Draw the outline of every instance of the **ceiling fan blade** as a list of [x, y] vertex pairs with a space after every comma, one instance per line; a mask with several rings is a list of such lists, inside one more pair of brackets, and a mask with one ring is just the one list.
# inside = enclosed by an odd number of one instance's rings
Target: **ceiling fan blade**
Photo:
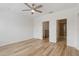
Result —
[[42, 11], [38, 10], [34, 10], [37, 12], [42, 13]]
[[42, 5], [39, 5], [34, 8], [37, 9], [43, 7]]
[[34, 2], [32, 5], [33, 6], [35, 6]]
[[32, 7], [33, 10], [35, 8], [35, 4], [33, 2]]
[[27, 3], [23, 3], [26, 5], [30, 8], [32, 9], [32, 7]]
[[32, 9], [27, 9], [25, 10], [21, 10], [24, 11], [30, 11]]

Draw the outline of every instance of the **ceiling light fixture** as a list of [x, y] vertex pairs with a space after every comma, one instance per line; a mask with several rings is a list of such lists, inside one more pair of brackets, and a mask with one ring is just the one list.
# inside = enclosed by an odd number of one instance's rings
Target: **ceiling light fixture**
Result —
[[32, 9], [31, 12], [35, 13], [34, 12], [36, 11]]

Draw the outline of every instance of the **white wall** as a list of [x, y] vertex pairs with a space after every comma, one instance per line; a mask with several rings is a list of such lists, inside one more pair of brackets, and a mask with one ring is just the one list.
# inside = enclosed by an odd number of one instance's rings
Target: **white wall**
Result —
[[44, 15], [43, 17], [39, 17], [35, 19], [34, 20], [34, 24], [33, 37], [35, 38], [42, 39], [42, 34], [43, 36], [42, 30], [43, 32], [42, 27], [43, 24], [41, 23], [44, 21], [50, 21], [49, 17], [50, 19], [50, 16]]
[[[49, 40], [52, 42], [56, 42], [56, 20], [62, 19], [66, 18], [67, 20], [67, 45], [75, 47], [77, 47], [79, 43], [78, 44], [79, 41], [77, 37], [78, 37], [77, 34], [78, 30], [77, 32], [77, 26], [78, 28], [77, 23], [78, 23], [77, 20], [78, 20], [77, 17], [77, 10], [78, 12], [77, 8], [73, 8], [65, 10], [57, 12], [56, 12], [52, 14], [47, 15], [43, 15], [40, 17], [35, 19], [34, 30], [34, 37], [37, 38], [42, 39], [42, 22], [45, 21], [49, 20], [50, 22], [50, 35]], [[78, 41], [78, 42], [77, 43], [77, 41]]]
[[[54, 18], [56, 23], [56, 20], [63, 19], [66, 18], [67, 19], [67, 45], [75, 47], [77, 46], [77, 36], [76, 35], [77, 35], [77, 31], [76, 31], [76, 23], [78, 22], [76, 21], [76, 8], [68, 9], [68, 10], [61, 11], [53, 14], [55, 18]], [[53, 28], [53, 23], [51, 28], [51, 33], [54, 33], [52, 32], [52, 28]], [[50, 36], [52, 41], [54, 40], [52, 39], [52, 34], [51, 34], [51, 36]], [[54, 29], [55, 33], [57, 29]], [[50, 21], [53, 22], [53, 20]], [[56, 24], [55, 25], [56, 25]], [[56, 27], [56, 26], [55, 26]], [[55, 36], [56, 37], [56, 36]], [[56, 40], [55, 41], [56, 41]]]
[[[77, 27], [77, 46], [79, 50], [79, 14], [78, 16]], [[78, 10], [79, 10], [79, 9], [78, 8]]]
[[0, 11], [0, 46], [11, 43], [20, 41], [24, 40], [31, 39], [33, 35], [32, 36], [33, 32], [33, 19], [32, 19], [28, 16], [24, 15], [20, 15], [15, 13], [11, 11]]
[[77, 28], [77, 46], [79, 50], [79, 6], [77, 9], [77, 26], [76, 24]]

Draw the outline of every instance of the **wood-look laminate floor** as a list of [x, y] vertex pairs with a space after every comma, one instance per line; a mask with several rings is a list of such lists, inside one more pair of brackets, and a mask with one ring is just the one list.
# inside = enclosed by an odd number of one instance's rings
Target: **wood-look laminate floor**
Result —
[[21, 42], [8, 45], [1, 47], [0, 48], [0, 55], [3, 56], [79, 56], [79, 51], [72, 47], [69, 47], [64, 44], [64, 41], [61, 41], [57, 43], [51, 43], [45, 40], [34, 39], [30, 39], [30, 40], [23, 41]]

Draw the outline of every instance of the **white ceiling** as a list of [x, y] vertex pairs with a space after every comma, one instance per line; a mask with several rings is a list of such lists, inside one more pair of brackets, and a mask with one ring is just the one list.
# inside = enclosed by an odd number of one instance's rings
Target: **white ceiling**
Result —
[[[79, 5], [79, 4], [75, 3], [36, 3], [38, 6], [40, 4], [44, 6], [42, 8], [38, 8], [44, 12], [42, 14], [36, 13], [33, 15], [31, 15], [30, 11], [24, 11], [26, 12], [21, 11], [24, 9], [28, 9], [28, 7], [23, 3], [0, 3], [0, 11], [12, 11], [18, 14], [25, 15], [34, 16], [32, 17], [37, 17], [43, 14], [47, 14], [47, 13], [52, 11], [55, 12], [60, 11], [65, 9], [72, 8], [78, 5]], [[31, 4], [30, 3], [30, 5], [31, 5]]]

